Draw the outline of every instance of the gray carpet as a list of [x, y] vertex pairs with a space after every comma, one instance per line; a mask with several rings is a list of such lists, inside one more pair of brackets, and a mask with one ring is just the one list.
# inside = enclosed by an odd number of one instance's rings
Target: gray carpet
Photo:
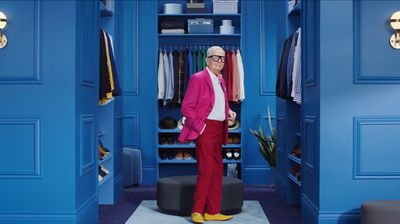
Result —
[[[192, 223], [190, 217], [178, 216], [164, 214], [158, 211], [157, 202], [154, 200], [144, 200], [130, 217], [125, 224], [183, 224], [187, 224]], [[226, 224], [241, 224], [245, 223], [258, 224], [270, 224], [259, 202], [257, 201], [244, 201], [242, 211], [242, 212], [233, 216], [235, 217], [231, 220], [223, 222], [208, 221], [205, 223]]]

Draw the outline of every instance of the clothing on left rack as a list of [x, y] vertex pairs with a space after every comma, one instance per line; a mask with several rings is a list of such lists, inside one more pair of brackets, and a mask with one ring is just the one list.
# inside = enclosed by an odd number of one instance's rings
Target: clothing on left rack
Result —
[[100, 73], [99, 104], [104, 105], [110, 102], [115, 98], [113, 97], [121, 95], [121, 91], [115, 62], [115, 58], [112, 38], [110, 34], [101, 29], [100, 32]]

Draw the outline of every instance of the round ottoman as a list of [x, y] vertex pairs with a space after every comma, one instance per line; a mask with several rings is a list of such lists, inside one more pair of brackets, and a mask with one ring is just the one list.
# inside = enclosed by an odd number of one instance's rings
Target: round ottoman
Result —
[[[177, 176], [160, 178], [157, 184], [157, 205], [160, 210], [165, 213], [170, 214], [188, 216], [191, 214], [193, 204], [193, 200], [197, 178], [194, 174], [190, 176]], [[243, 182], [237, 178], [227, 177], [223, 176], [221, 208], [221, 214], [235, 214], [240, 212], [243, 205]]]
[[363, 203], [361, 207], [361, 224], [392, 224], [400, 222], [400, 200], [375, 200], [369, 201]]

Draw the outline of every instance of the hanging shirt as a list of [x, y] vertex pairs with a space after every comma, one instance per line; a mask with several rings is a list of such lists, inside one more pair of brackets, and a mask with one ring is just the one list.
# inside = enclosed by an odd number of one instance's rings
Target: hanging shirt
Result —
[[168, 100], [172, 99], [173, 94], [171, 84], [171, 76], [172, 78], [170, 66], [169, 57], [167, 52], [164, 52], [163, 60], [164, 70], [165, 89], [164, 100], [164, 105], [166, 105]]
[[297, 36], [298, 37], [297, 32], [292, 35], [293, 37], [291, 42], [290, 47], [288, 58], [287, 67], [287, 71], [286, 76], [287, 74], [286, 93], [287, 93], [286, 98], [288, 99], [292, 99], [291, 95], [292, 89], [292, 80], [294, 61], [294, 54], [297, 40]]
[[226, 80], [227, 85], [228, 101], [232, 95], [232, 68], [231, 53], [228, 49], [226, 52], [225, 66], [227, 67], [226, 74], [227, 79]]
[[225, 96], [220, 82], [217, 76], [213, 73], [206, 67], [211, 79], [213, 88], [214, 89], [215, 101], [214, 105], [210, 113], [207, 118], [208, 119], [212, 120], [223, 121], [226, 119], [225, 114]]
[[293, 71], [292, 81], [293, 85], [291, 93], [291, 95], [296, 103], [301, 105], [301, 28], [299, 28], [297, 32], [298, 32], [298, 36], [295, 51], [295, 53]]
[[229, 100], [234, 102], [238, 102], [239, 98], [239, 80], [238, 73], [237, 60], [236, 55], [234, 50], [233, 50], [231, 55], [232, 67], [232, 94], [230, 99], [229, 97]]
[[160, 49], [159, 56], [158, 74], [158, 94], [157, 99], [160, 100], [164, 99], [165, 91], [164, 74], [163, 58], [163, 54], [161, 50]]
[[239, 49], [237, 49], [237, 54], [236, 54], [238, 70], [239, 82], [239, 101], [243, 101], [245, 98], [244, 81], [244, 70], [242, 58], [241, 54]]
[[174, 72], [173, 53], [172, 50], [169, 54], [168, 60], [169, 62], [169, 83], [166, 84], [169, 86], [170, 91], [166, 98], [169, 101], [173, 99], [174, 93]]

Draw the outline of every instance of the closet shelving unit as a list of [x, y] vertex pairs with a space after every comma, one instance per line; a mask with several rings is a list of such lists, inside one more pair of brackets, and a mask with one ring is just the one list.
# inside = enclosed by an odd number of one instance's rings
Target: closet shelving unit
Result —
[[[158, 41], [160, 50], [166, 51], [190, 48], [192, 50], [207, 50], [207, 46], [218, 45], [225, 49], [240, 48], [241, 44], [241, 23], [240, 0], [238, 4], [238, 13], [218, 14], [212, 13], [212, 0], [205, 0], [205, 13], [185, 13], [187, 0], [159, 0], [158, 3], [158, 22], [165, 20], [185, 20], [185, 34], [164, 34], [158, 33]], [[162, 129], [157, 127], [157, 143], [156, 158], [158, 178], [177, 175], [192, 175], [197, 174], [197, 162], [193, 157], [195, 154], [195, 144], [192, 142], [188, 144], [181, 144], [177, 143], [177, 138], [181, 130], [180, 128], [170, 129]], [[187, 19], [201, 18], [212, 19], [214, 23], [214, 28], [213, 33], [207, 34], [189, 34], [187, 31]], [[225, 173], [227, 164], [237, 164], [238, 173], [238, 177], [241, 177], [242, 171], [242, 157], [241, 130], [240, 127], [228, 132], [229, 137], [239, 137], [241, 143], [235, 144], [228, 144], [224, 146], [222, 150], [224, 155], [225, 150], [230, 149], [239, 149], [240, 153], [240, 159], [223, 159]], [[180, 107], [169, 106], [165, 106], [158, 104], [158, 122], [167, 117], [171, 117], [178, 121], [182, 117]], [[163, 14], [163, 7], [165, 3], [177, 3], [182, 4], [182, 14]], [[219, 34], [219, 27], [224, 19], [232, 20], [232, 25], [236, 27], [234, 34]], [[173, 155], [176, 150], [189, 151], [192, 156], [190, 159], [165, 158], [165, 154], [169, 153]], [[173, 144], [160, 144], [159, 139], [164, 136], [173, 136], [174, 141]], [[235, 111], [240, 123], [241, 113], [241, 104], [230, 104], [231, 109]], [[161, 154], [164, 154], [164, 158], [161, 158]]]
[[[290, 34], [294, 33], [298, 27], [301, 27], [301, 2], [299, 1], [293, 8], [292, 10], [288, 11], [288, 18], [289, 30]], [[294, 130], [290, 130], [294, 137], [294, 144], [300, 144], [301, 148], [301, 119], [300, 121], [301, 113], [301, 107], [293, 102], [289, 102], [296, 104], [289, 111], [289, 116], [293, 113], [296, 118], [295, 120], [298, 121], [298, 125], [294, 126]], [[287, 155], [288, 155], [289, 167], [288, 178], [299, 187], [301, 187], [301, 177], [300, 179], [294, 176], [291, 170], [293, 167], [298, 166], [300, 167], [300, 174], [301, 172], [301, 158], [296, 157], [292, 153], [294, 146], [289, 149]]]
[[[283, 169], [286, 173], [286, 177], [284, 173], [283, 175], [286, 185], [283, 190], [278, 188], [278, 191], [286, 191], [282, 194], [285, 195], [286, 202], [290, 204], [299, 204], [300, 202], [301, 189], [302, 183], [301, 184], [302, 160], [293, 154], [294, 147], [299, 143], [301, 149], [301, 106], [290, 100], [279, 98], [277, 96], [277, 116], [284, 120], [283, 124], [277, 126], [278, 130], [277, 129], [278, 137], [278, 150], [284, 153], [285, 157], [283, 159]], [[301, 25], [301, 1], [297, 1], [297, 3], [290, 11], [288, 6], [287, 8], [286, 27], [286, 38], [293, 34]], [[300, 176], [299, 178], [294, 175], [295, 170]]]
[[[100, 145], [100, 140], [103, 146], [109, 150], [109, 154], [103, 157], [103, 159], [98, 161], [98, 167], [102, 166], [110, 172], [99, 181], [99, 204], [112, 204], [115, 202], [114, 195], [114, 181], [115, 153], [114, 130], [114, 100], [105, 105], [99, 105], [97, 112], [98, 121], [98, 125], [99, 147]], [[108, 7], [101, 1], [99, 1], [100, 20], [99, 21], [100, 28], [112, 34], [111, 29], [112, 29], [111, 25], [114, 21], [112, 7]], [[109, 3], [114, 4], [111, 0]]]

